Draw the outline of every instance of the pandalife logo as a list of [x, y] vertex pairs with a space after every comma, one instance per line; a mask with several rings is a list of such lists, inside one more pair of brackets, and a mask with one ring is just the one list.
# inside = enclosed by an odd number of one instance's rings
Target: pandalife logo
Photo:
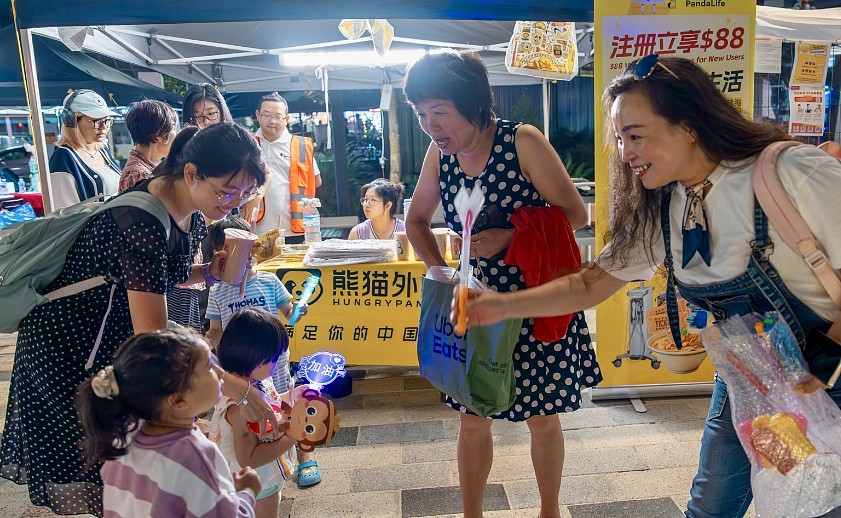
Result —
[[726, 4], [724, 0], [685, 0], [685, 7], [726, 7]]
[[464, 336], [458, 335], [448, 317], [440, 314], [436, 314], [434, 327], [433, 342], [433, 353], [458, 361], [461, 363], [466, 363], [466, 351], [463, 346], [463, 342]]

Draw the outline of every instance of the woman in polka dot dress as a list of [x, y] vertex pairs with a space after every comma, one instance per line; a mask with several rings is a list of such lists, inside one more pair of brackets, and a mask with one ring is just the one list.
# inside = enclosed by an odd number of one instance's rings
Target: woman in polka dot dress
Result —
[[[107, 279], [105, 285], [37, 307], [20, 323], [5, 425], [0, 452], [0, 476], [20, 484], [27, 484], [32, 504], [51, 507], [58, 514], [101, 513], [101, 482], [98, 465], [86, 471], [79, 447], [82, 436], [73, 402], [78, 384], [111, 363], [116, 347], [133, 334], [167, 327], [165, 293], [177, 283], [213, 280], [221, 274], [218, 255], [210, 264], [191, 266], [199, 241], [207, 234], [201, 212], [214, 219], [224, 218], [234, 206], [245, 201], [265, 181], [264, 162], [251, 133], [231, 123], [207, 129], [187, 128], [176, 137], [166, 161], [157, 169], [155, 178], [141, 182], [132, 189], [152, 193], [171, 215], [170, 239], [157, 218], [141, 209], [123, 207], [104, 212], [87, 224], [70, 250], [63, 270], [47, 292], [102, 274]], [[229, 396], [241, 399], [247, 387], [226, 376]], [[273, 415], [266, 404], [253, 404], [255, 415]]]
[[[586, 224], [586, 208], [556, 153], [535, 127], [498, 120], [492, 112], [492, 96], [485, 66], [476, 55], [447, 50], [432, 52], [412, 64], [407, 72], [404, 89], [406, 97], [413, 106], [422, 128], [432, 139], [412, 201], [412, 209], [405, 222], [416, 253], [428, 266], [445, 265], [428, 226], [439, 199], [443, 203], [445, 219], [450, 228], [461, 233], [461, 224], [452, 203], [460, 187], [481, 187], [489, 214], [499, 213], [498, 222], [504, 226], [518, 207], [554, 205], [563, 209], [574, 229]], [[594, 386], [602, 379], [590, 342], [583, 312], [574, 317], [563, 340], [546, 344], [532, 337], [533, 319], [526, 318], [513, 356], [518, 392], [513, 406], [492, 418], [527, 422], [531, 435], [531, 453], [541, 500], [541, 517], [558, 517], [558, 496], [564, 459], [563, 434], [557, 413], [579, 409], [581, 388]], [[458, 462], [464, 517], [481, 517], [483, 499], [493, 459], [491, 419], [479, 418], [448, 397], [447, 404], [461, 412], [458, 442]], [[515, 231], [511, 228], [490, 228], [474, 235], [471, 245], [471, 263], [477, 276], [484, 279], [494, 291], [512, 291], [526, 288], [520, 269], [502, 260]]]

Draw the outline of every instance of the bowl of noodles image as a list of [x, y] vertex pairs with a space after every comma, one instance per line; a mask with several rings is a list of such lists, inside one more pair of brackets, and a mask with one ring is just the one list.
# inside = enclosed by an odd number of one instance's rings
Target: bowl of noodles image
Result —
[[707, 356], [699, 333], [691, 331], [684, 335], [682, 349], [678, 351], [669, 331], [652, 335], [648, 341], [648, 346], [660, 362], [672, 373], [681, 374], [695, 372]]

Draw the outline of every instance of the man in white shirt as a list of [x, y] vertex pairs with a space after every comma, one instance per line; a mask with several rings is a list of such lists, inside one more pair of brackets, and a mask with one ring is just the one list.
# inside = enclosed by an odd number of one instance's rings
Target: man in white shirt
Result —
[[[276, 92], [262, 96], [255, 114], [260, 127], [255, 136], [262, 149], [264, 158], [272, 174], [268, 177], [267, 186], [263, 190], [265, 194], [259, 204], [260, 214], [256, 227], [257, 234], [262, 234], [278, 226], [285, 230], [286, 243], [303, 243], [303, 222], [299, 202], [302, 197], [314, 197], [316, 188], [322, 184], [319, 168], [313, 157], [313, 147], [312, 140], [306, 137], [293, 136], [287, 129], [289, 116], [287, 101]], [[291, 183], [296, 185], [296, 189], [291, 189]]]

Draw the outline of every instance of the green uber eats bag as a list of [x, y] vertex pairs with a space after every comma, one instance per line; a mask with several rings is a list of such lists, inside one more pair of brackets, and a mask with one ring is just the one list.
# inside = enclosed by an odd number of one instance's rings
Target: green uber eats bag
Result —
[[431, 279], [428, 275], [422, 281], [422, 303], [417, 346], [420, 372], [434, 387], [448, 395], [477, 415], [486, 417], [508, 409], [514, 402], [516, 395], [516, 385], [513, 362], [513, 354], [522, 325], [522, 320], [508, 320], [489, 326], [471, 326], [463, 337], [456, 334], [455, 325], [450, 320], [450, 315], [454, 284]]

